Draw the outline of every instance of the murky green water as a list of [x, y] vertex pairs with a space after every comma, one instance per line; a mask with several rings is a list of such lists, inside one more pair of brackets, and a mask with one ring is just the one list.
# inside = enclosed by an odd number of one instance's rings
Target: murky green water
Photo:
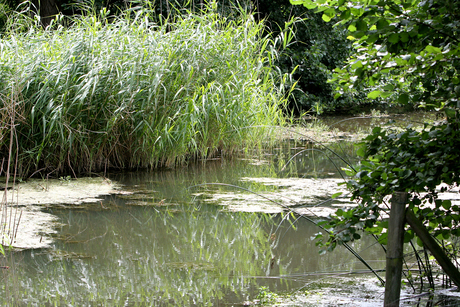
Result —
[[[303, 287], [311, 281], [335, 273], [357, 271], [366, 269], [350, 252], [339, 248], [333, 253], [319, 255], [319, 250], [311, 238], [319, 231], [318, 227], [305, 219], [286, 219], [282, 214], [231, 212], [217, 202], [208, 203], [202, 193], [226, 192], [236, 189], [228, 186], [199, 186], [204, 183], [222, 183], [236, 185], [258, 192], [277, 191], [279, 187], [268, 186], [241, 179], [247, 177], [295, 177], [304, 178], [327, 177], [340, 178], [340, 167], [345, 166], [338, 158], [302, 144], [286, 143], [253, 158], [210, 161], [181, 169], [152, 172], [134, 172], [109, 175], [110, 179], [123, 185], [124, 194], [107, 196], [102, 202], [86, 206], [64, 208], [54, 207], [45, 209], [58, 217], [61, 223], [52, 248], [9, 253], [0, 263], [11, 268], [1, 269], [2, 283], [0, 301], [1, 305], [37, 306], [236, 306], [255, 299], [262, 285], [275, 292], [292, 291]], [[384, 269], [384, 252], [370, 237], [353, 244], [354, 249], [375, 269]], [[344, 143], [332, 149], [353, 163], [353, 146]]]
[[[30, 250], [11, 254], [1, 262], [11, 268], [2, 271], [3, 285], [1, 300], [3, 304], [39, 306], [141, 306], [232, 305], [255, 299], [261, 286], [266, 286], [273, 291], [294, 290], [303, 286], [319, 273], [359, 270], [364, 268], [349, 252], [341, 251], [320, 256], [312, 236], [319, 231], [318, 227], [304, 219], [298, 220], [293, 226], [279, 214], [273, 215], [261, 213], [227, 212], [221, 205], [204, 202], [195, 194], [204, 191], [202, 187], [192, 187], [202, 183], [230, 183], [254, 190], [277, 189], [239, 180], [243, 176], [293, 176], [286, 171], [279, 172], [286, 161], [273, 152], [256, 159], [223, 161], [218, 160], [181, 169], [155, 172], [136, 172], [109, 175], [110, 179], [123, 184], [125, 190], [134, 194], [107, 196], [103, 202], [77, 208], [50, 208], [46, 211], [56, 215], [64, 226], [59, 228], [52, 249]], [[303, 163], [300, 158], [292, 162], [291, 170], [301, 176], [317, 173], [333, 176], [338, 170], [324, 159]], [[379, 269], [383, 266], [381, 249], [366, 239], [354, 247], [362, 252], [362, 256]], [[296, 147], [283, 149], [287, 158]], [[230, 188], [216, 187], [220, 192]]]

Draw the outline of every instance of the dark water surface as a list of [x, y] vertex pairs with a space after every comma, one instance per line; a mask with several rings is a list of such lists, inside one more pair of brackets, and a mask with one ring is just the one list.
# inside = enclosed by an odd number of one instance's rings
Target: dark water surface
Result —
[[[308, 151], [292, 160], [288, 167], [283, 169], [290, 157], [306, 148], [306, 144], [286, 143], [250, 159], [217, 160], [180, 169], [151, 172], [133, 172], [109, 175], [110, 179], [122, 185], [125, 194], [108, 196], [101, 202], [89, 206], [62, 208], [50, 208], [46, 211], [58, 216], [61, 223], [52, 249], [30, 250], [9, 254], [2, 264], [10, 266], [9, 270], [2, 270], [2, 287], [0, 301], [1, 305], [29, 306], [236, 306], [255, 299], [262, 286], [274, 292], [295, 291], [311, 281], [325, 276], [320, 274], [358, 271], [366, 268], [349, 252], [339, 247], [335, 252], [321, 255], [312, 237], [321, 230], [307, 219], [292, 217], [287, 219], [281, 214], [230, 212], [218, 203], [205, 203], [200, 195], [206, 188], [198, 185], [205, 183], [222, 183], [238, 185], [255, 191], [268, 188], [239, 179], [246, 177], [340, 177], [339, 170], [343, 164], [337, 159], [318, 152]], [[384, 253], [372, 238], [364, 238], [352, 246], [375, 270], [384, 268]], [[353, 157], [353, 147], [345, 143], [334, 149], [349, 157]], [[231, 191], [231, 187], [215, 187], [219, 192]]]

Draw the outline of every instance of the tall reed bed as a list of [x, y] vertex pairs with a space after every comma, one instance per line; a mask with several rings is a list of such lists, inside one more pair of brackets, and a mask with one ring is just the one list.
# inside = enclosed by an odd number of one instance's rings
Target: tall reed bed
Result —
[[[160, 25], [151, 22], [149, 9], [128, 10], [122, 17], [114, 19], [103, 14], [84, 16], [74, 21], [70, 27], [57, 26], [53, 30], [31, 27], [27, 32], [13, 33], [0, 41], [0, 91], [6, 97], [3, 101], [15, 103], [16, 116], [15, 129], [17, 137], [20, 170], [23, 175], [38, 172], [86, 172], [115, 168], [172, 166], [183, 163], [192, 158], [211, 156], [219, 150], [227, 153], [245, 146], [252, 146], [266, 135], [266, 130], [259, 127], [283, 123], [282, 107], [285, 100], [283, 90], [275, 86], [280, 77], [275, 67], [271, 66], [273, 54], [269, 49], [271, 42], [269, 38], [261, 36], [263, 25], [244, 15], [239, 20], [228, 20], [210, 10], [201, 14], [182, 15]], [[11, 129], [2, 123], [0, 133], [1, 154], [7, 153]], [[3, 102], [3, 109], [8, 108]]]

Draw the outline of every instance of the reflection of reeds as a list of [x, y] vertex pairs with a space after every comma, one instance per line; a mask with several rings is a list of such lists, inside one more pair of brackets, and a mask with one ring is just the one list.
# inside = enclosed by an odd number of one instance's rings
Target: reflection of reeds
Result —
[[[0, 234], [1, 238], [0, 247], [0, 252], [4, 253], [3, 246], [12, 246], [13, 242], [15, 241], [22, 212], [20, 212], [17, 206], [12, 205], [14, 202], [14, 186], [16, 179], [18, 158], [17, 151], [12, 150], [18, 147], [16, 129], [18, 115], [17, 109], [19, 98], [17, 91], [14, 91], [8, 100], [8, 98], [0, 94], [0, 100], [2, 107], [0, 110], [0, 121], [1, 125], [0, 130], [0, 142], [2, 142], [4, 138], [9, 139], [6, 158], [2, 158], [0, 170], [0, 176], [5, 175], [5, 183], [3, 195], [1, 202]], [[8, 196], [10, 180], [12, 181], [11, 198], [10, 206]], [[11, 173], [13, 173], [13, 178], [11, 178]]]
[[[153, 12], [139, 8], [121, 17], [96, 16], [92, 15], [74, 19], [70, 28], [57, 27], [54, 31], [33, 28], [25, 33], [13, 33], [3, 41], [0, 57], [0, 91], [9, 97], [13, 91], [13, 84], [18, 87], [23, 98], [18, 104], [24, 117], [16, 127], [19, 147], [18, 164], [23, 174], [55, 172], [87, 172], [112, 168], [126, 168], [172, 166], [194, 158], [209, 157], [218, 151], [229, 152], [244, 145], [250, 146], [261, 139], [265, 129], [239, 129], [243, 127], [278, 124], [282, 117], [279, 105], [283, 99], [282, 88], [274, 86], [279, 76], [271, 66], [273, 53], [269, 52], [269, 38], [260, 37], [264, 27], [249, 17], [230, 21], [211, 11], [201, 15], [188, 15], [160, 25], [154, 24], [149, 17]], [[4, 153], [10, 138], [7, 126], [0, 141], [0, 151]]]

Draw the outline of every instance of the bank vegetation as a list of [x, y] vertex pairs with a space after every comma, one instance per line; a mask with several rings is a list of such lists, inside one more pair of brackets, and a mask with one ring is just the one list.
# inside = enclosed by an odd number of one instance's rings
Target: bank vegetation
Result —
[[21, 176], [41, 175], [78, 174], [113, 169], [169, 167], [185, 163], [195, 158], [207, 158], [217, 154], [230, 154], [233, 150], [258, 145], [268, 132], [262, 127], [283, 124], [283, 111], [287, 95], [283, 80], [284, 76], [273, 64], [278, 52], [276, 39], [263, 35], [263, 23], [255, 21], [251, 15], [242, 14], [237, 18], [225, 18], [210, 6], [200, 14], [182, 14], [169, 21], [153, 22], [152, 11], [144, 7], [130, 9], [115, 18], [106, 10], [57, 19], [45, 29], [33, 18], [20, 13], [0, 41], [0, 157], [12, 156]]

